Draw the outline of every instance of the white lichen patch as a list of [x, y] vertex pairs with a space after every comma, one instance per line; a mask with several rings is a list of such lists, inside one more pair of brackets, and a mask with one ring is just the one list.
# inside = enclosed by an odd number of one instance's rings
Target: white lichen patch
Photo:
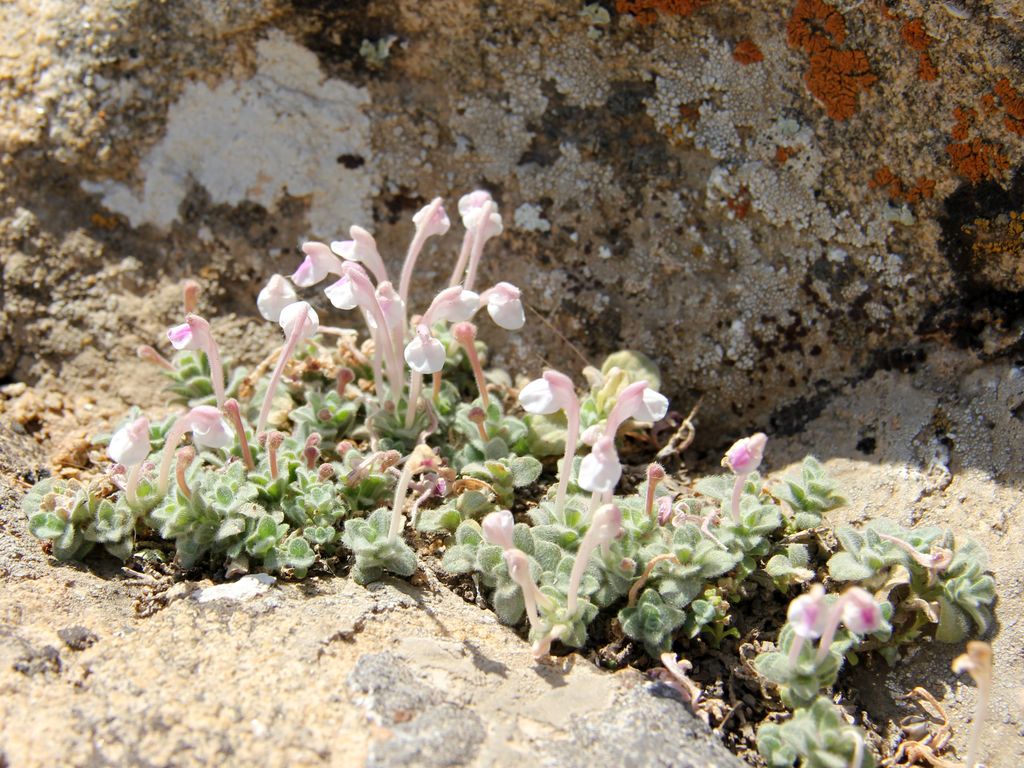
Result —
[[528, 203], [523, 203], [514, 211], [514, 221], [517, 228], [529, 232], [549, 232], [551, 229], [551, 223], [543, 217], [543, 212], [539, 205]]
[[[336, 79], [324, 79], [314, 53], [292, 41], [284, 34], [276, 31], [257, 45], [257, 72], [243, 83], [230, 79], [213, 88], [203, 83], [191, 83], [169, 110], [164, 138], [142, 159], [138, 171], [142, 186], [135, 188], [115, 181], [82, 182], [86, 191], [102, 194], [105, 207], [128, 217], [133, 226], [151, 224], [165, 230], [177, 220], [179, 207], [186, 195], [190, 179], [202, 186], [215, 204], [237, 205], [248, 200], [272, 210], [281, 195], [309, 198], [308, 225], [313, 233], [326, 237], [334, 234], [347, 222], [366, 219], [377, 184], [371, 168], [370, 123], [364, 112], [370, 100], [366, 90]], [[348, 168], [336, 161], [341, 155], [362, 160], [357, 168]]]

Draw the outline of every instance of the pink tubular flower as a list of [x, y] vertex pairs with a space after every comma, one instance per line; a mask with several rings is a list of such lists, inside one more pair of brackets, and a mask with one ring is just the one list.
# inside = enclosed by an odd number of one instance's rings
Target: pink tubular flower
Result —
[[[379, 284], [375, 292], [377, 300], [386, 319], [389, 331], [394, 335], [398, 330], [398, 338], [401, 339], [401, 332], [404, 328], [405, 316], [405, 304], [390, 282], [385, 281]], [[370, 324], [371, 329], [376, 327], [375, 322]]]
[[602, 494], [612, 493], [622, 475], [622, 468], [614, 444], [614, 438], [610, 435], [605, 435], [596, 442], [590, 454], [584, 457], [579, 469], [578, 485], [586, 490]]
[[222, 407], [225, 399], [224, 375], [217, 345], [212, 335], [209, 323], [198, 315], [188, 314], [185, 323], [173, 327], [167, 331], [167, 336], [173, 347], [178, 350], [200, 350], [206, 353], [210, 366], [210, 377], [218, 407]]
[[842, 623], [852, 632], [859, 635], [867, 634], [878, 631], [883, 625], [884, 619], [880, 607], [869, 592], [859, 587], [850, 587], [843, 595], [841, 599], [843, 603], [841, 611]]
[[162, 497], [167, 492], [171, 462], [180, 439], [188, 431], [193, 432], [193, 441], [197, 448], [224, 448], [231, 444], [233, 439], [232, 429], [218, 409], [211, 406], [196, 406], [186, 413], [178, 417], [166, 435], [157, 483], [158, 492]]
[[489, 314], [496, 324], [507, 330], [519, 330], [525, 323], [525, 315], [521, 299], [521, 291], [515, 286], [506, 282], [500, 282], [480, 295], [480, 300], [486, 303]]
[[511, 547], [504, 550], [504, 557], [509, 574], [512, 580], [522, 590], [527, 616], [532, 628], [537, 630], [542, 629], [538, 612], [538, 604], [548, 611], [552, 606], [552, 600], [539, 589], [530, 571], [529, 559], [521, 550]]
[[825, 595], [824, 587], [820, 584], [814, 584], [808, 592], [792, 600], [787, 610], [787, 619], [797, 636], [806, 640], [812, 640], [821, 637], [827, 621], [827, 607], [824, 599]]
[[291, 277], [296, 286], [307, 288], [317, 284], [326, 278], [328, 274], [341, 274], [341, 262], [328, 246], [322, 243], [310, 241], [303, 244], [302, 249], [306, 256], [303, 262]]
[[730, 505], [733, 521], [738, 525], [741, 521], [741, 500], [747, 477], [759, 467], [762, 460], [767, 438], [763, 433], [756, 433], [749, 437], [738, 440], [727, 452], [722, 461], [722, 465], [727, 467], [736, 474]]
[[276, 389], [283, 374], [285, 366], [298, 344], [314, 335], [317, 331], [319, 323], [317, 314], [307, 302], [296, 302], [282, 309], [279, 323], [286, 336], [286, 342], [269, 380], [255, 430], [257, 436], [264, 431]]
[[346, 310], [350, 310], [358, 306], [358, 302], [354, 292], [354, 287], [351, 279], [347, 276], [342, 276], [339, 280], [333, 283], [324, 289], [324, 292], [331, 304], [338, 309]]
[[298, 300], [296, 292], [288, 280], [280, 274], [274, 274], [259, 294], [257, 298], [257, 306], [260, 313], [266, 320], [277, 322], [284, 308]]
[[754, 435], [738, 440], [727, 452], [723, 459], [722, 464], [738, 475], [747, 475], [756, 470], [760, 465], [768, 437], [762, 433], [755, 433]]
[[483, 538], [489, 543], [500, 546], [505, 550], [514, 549], [514, 520], [512, 514], [509, 510], [500, 510], [488, 514], [482, 521]]
[[519, 394], [519, 401], [524, 410], [530, 413], [541, 415], [549, 415], [564, 409], [567, 421], [567, 429], [565, 451], [559, 470], [559, 480], [555, 504], [555, 515], [561, 515], [565, 503], [568, 483], [579, 435], [580, 405], [572, 381], [565, 375], [553, 370], [548, 370], [543, 373], [542, 378], [532, 381], [522, 388]]
[[446, 357], [446, 351], [444, 345], [430, 334], [429, 329], [426, 325], [421, 323], [416, 328], [416, 337], [405, 346], [404, 356], [407, 363], [412, 370], [421, 374], [431, 374], [442, 370]]
[[403, 266], [399, 286], [399, 294], [404, 301], [408, 301], [409, 291], [415, 263], [428, 237], [445, 234], [450, 227], [450, 221], [442, 205], [443, 200], [439, 197], [433, 200], [414, 215], [412, 220], [416, 228], [415, 234], [408, 250]]
[[194, 445], [201, 448], [212, 448], [217, 449], [226, 447], [233, 442], [233, 431], [219, 409], [209, 406], [197, 406], [189, 412], [189, 427], [192, 432]]
[[379, 283], [387, 281], [388, 277], [386, 269], [380, 256], [374, 239], [370, 233], [357, 225], [353, 225], [350, 229], [351, 240], [345, 241], [333, 241], [330, 246], [333, 252], [344, 259], [361, 263], [372, 273]]
[[467, 217], [472, 226], [467, 230], [467, 234], [472, 233], [465, 283], [466, 288], [472, 290], [478, 269], [483, 247], [487, 240], [498, 235], [503, 231], [502, 220], [495, 204], [492, 200], [481, 205], [479, 212]]
[[884, 621], [880, 606], [876, 603], [872, 595], [860, 587], [849, 587], [839, 598], [828, 613], [822, 633], [816, 658], [816, 662], [820, 664], [828, 654], [840, 621], [853, 633], [860, 635], [874, 632], [882, 628]]
[[614, 437], [622, 423], [629, 419], [634, 419], [640, 421], [658, 421], [665, 417], [668, 407], [668, 401], [664, 396], [650, 388], [644, 379], [633, 383], [624, 388], [617, 396], [614, 407], [608, 417], [604, 433]]
[[426, 312], [420, 321], [429, 326], [442, 322], [456, 323], [470, 320], [479, 308], [480, 296], [474, 292], [465, 290], [460, 286], [456, 285], [445, 289], [437, 294]]
[[150, 452], [149, 430], [150, 426], [147, 417], [141, 417], [119, 429], [113, 436], [108, 447], [108, 456], [115, 461], [128, 467], [128, 474], [125, 485], [126, 500], [130, 506], [134, 507], [138, 504], [137, 489], [144, 463]]
[[129, 467], [140, 463], [146, 459], [150, 452], [149, 429], [149, 420], [143, 416], [124, 426], [113, 435], [108, 447], [108, 456], [114, 461]]

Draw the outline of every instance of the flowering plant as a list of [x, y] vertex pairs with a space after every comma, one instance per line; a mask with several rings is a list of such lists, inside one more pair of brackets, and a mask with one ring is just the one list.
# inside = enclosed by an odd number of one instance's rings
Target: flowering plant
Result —
[[[769, 442], [764, 433], [737, 440], [721, 459], [725, 471], [674, 491], [664, 468], [630, 447], [627, 435], [643, 435], [669, 415], [656, 364], [638, 351], [620, 351], [582, 372], [589, 385], [580, 392], [569, 373], [549, 369], [533, 380], [486, 369], [487, 353], [474, 322], [483, 310], [502, 331], [519, 332], [527, 323], [521, 292], [504, 280], [477, 292], [483, 246], [502, 232], [502, 218], [490, 194], [476, 190], [457, 203], [465, 233], [451, 279], [418, 316], [408, 310], [424, 243], [445, 235], [453, 225], [440, 198], [433, 200], [412, 217], [413, 235], [396, 288], [370, 232], [353, 225], [349, 240], [302, 245], [303, 260], [288, 278], [275, 273], [255, 298], [259, 314], [283, 333], [278, 347], [250, 373], [221, 358], [212, 325], [196, 313], [198, 284], [186, 284], [183, 322], [167, 330], [171, 359], [146, 345], [138, 355], [164, 370], [177, 412], [161, 420], [133, 411], [107, 441], [108, 476], [83, 484], [48, 478], [35, 486], [22, 501], [32, 531], [58, 559], [81, 559], [98, 546], [123, 561], [135, 557], [235, 575], [259, 569], [301, 579], [312, 569], [347, 565], [357, 582], [413, 575], [431, 553], [442, 550], [441, 566], [454, 577], [473, 578], [505, 624], [526, 622], [536, 658], [592, 642], [596, 625], [635, 648], [635, 658], [661, 659], [667, 676], [695, 705], [700, 696], [672, 651], [692, 640], [713, 648], [738, 635], [736, 613], [761, 586], [788, 594], [815, 582], [792, 602], [773, 649], [759, 655], [753, 667], [795, 712], [788, 722], [763, 726], [758, 743], [770, 765], [873, 765], [859, 732], [842, 721], [822, 693], [834, 685], [848, 656], [877, 650], [892, 660], [900, 645], [928, 632], [946, 642], [989, 627], [995, 588], [980, 547], [938, 529], [905, 530], [883, 520], [835, 532], [842, 547], [827, 560], [826, 514], [845, 502], [819, 463], [808, 457], [796, 475], [772, 487], [759, 473]], [[370, 336], [361, 343], [355, 331], [326, 324], [333, 309], [357, 312]], [[846, 589], [830, 596], [820, 581], [826, 574]], [[327, 280], [323, 300], [308, 294]]]

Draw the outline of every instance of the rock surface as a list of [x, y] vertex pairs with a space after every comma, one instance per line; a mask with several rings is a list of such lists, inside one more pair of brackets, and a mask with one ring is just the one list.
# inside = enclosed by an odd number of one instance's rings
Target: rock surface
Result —
[[[17, 507], [21, 492], [50, 464], [72, 473], [93, 451], [89, 441], [132, 405], [162, 407], [161, 375], [133, 359], [136, 345], [156, 343], [181, 314], [179, 281], [196, 276], [221, 346], [249, 364], [261, 359], [280, 331], [256, 319], [254, 297], [269, 274], [293, 270], [304, 238], [336, 239], [354, 222], [371, 228], [396, 272], [419, 205], [485, 186], [500, 202], [507, 232], [489, 245], [482, 278], [517, 282], [535, 311], [520, 336], [488, 331], [496, 362], [533, 375], [549, 360], [571, 373], [624, 345], [651, 353], [663, 369], [666, 392], [681, 412], [703, 393], [698, 446], [714, 449], [751, 425], [769, 428], [773, 469], [814, 452], [840, 477], [852, 501], [844, 521], [876, 516], [954, 526], [987, 546], [998, 583], [995, 698], [985, 757], [988, 768], [1016, 768], [1024, 762], [1022, 721], [1024, 569], [1017, 551], [1023, 508], [1024, 387], [1020, 364], [1024, 206], [1021, 6], [1016, 2], [623, 0], [583, 10], [550, 0], [328, 3], [320, 0], [166, 3], [131, 1], [15, 0], [0, 6], [0, 603], [0, 765], [407, 763], [410, 753], [477, 764], [735, 765], [688, 720], [686, 710], [631, 673], [610, 676], [580, 661], [565, 669], [535, 667], [521, 640], [439, 586], [392, 583], [367, 591], [338, 578], [279, 585], [250, 601], [197, 603], [194, 584], [143, 583], [105, 564], [53, 565], [27, 535]], [[894, 670], [866, 669], [859, 702], [887, 728], [908, 712], [897, 696], [924, 684], [949, 708], [961, 756], [975, 691], [948, 670], [957, 649], [927, 647]], [[426, 249], [418, 301], [445, 283], [459, 242], [455, 233]]]
[[[0, 103], [0, 252], [4, 263], [1, 374], [23, 381], [59, 374], [65, 382], [94, 379], [99, 368], [178, 318], [169, 283], [198, 273], [210, 292], [210, 304], [252, 318], [257, 287], [274, 271], [291, 272], [302, 238], [340, 238], [354, 222], [375, 232], [391, 269], [397, 271], [415, 209], [438, 193], [450, 201], [478, 185], [494, 191], [504, 214], [507, 233], [489, 247], [482, 278], [518, 282], [534, 310], [525, 335], [490, 334], [499, 361], [533, 373], [546, 360], [563, 360], [570, 373], [624, 345], [650, 352], [664, 368], [667, 392], [683, 412], [703, 393], [705, 420], [730, 432], [755, 424], [794, 431], [845, 383], [869, 376], [894, 355], [914, 353], [923, 334], [999, 353], [1018, 343], [1024, 142], [1024, 83], [1016, 54], [1024, 40], [1019, 3], [866, 3], [619, 0], [578, 10], [556, 2], [358, 2], [342, 9], [316, 0], [205, 0], [178, 9], [165, 4], [18, 0], [1, 9]], [[429, 246], [415, 296], [423, 302], [450, 272], [458, 235]]]

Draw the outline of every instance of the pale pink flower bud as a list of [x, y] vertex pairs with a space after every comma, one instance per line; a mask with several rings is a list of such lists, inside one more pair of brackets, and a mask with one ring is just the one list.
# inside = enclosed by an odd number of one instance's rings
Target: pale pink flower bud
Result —
[[150, 426], [147, 417], [140, 417], [121, 428], [114, 434], [109, 444], [107, 453], [112, 460], [126, 466], [132, 466], [140, 463], [146, 459], [150, 451], [149, 430]]
[[406, 362], [412, 370], [422, 374], [432, 374], [442, 370], [446, 357], [446, 351], [444, 345], [439, 341], [432, 337], [426, 325], [419, 324], [416, 330], [417, 336], [405, 347], [404, 354]]
[[476, 190], [461, 197], [458, 203], [458, 209], [464, 225], [467, 229], [472, 229], [476, 226], [480, 215], [484, 208], [485, 204], [489, 204], [492, 200], [490, 193], [484, 190]]
[[304, 324], [299, 332], [300, 334], [299, 340], [304, 340], [309, 338], [317, 332], [319, 325], [319, 320], [317, 314], [307, 302], [301, 301], [287, 306], [280, 312], [279, 323], [283, 330], [286, 338], [290, 338], [297, 324], [302, 320]]
[[756, 470], [760, 465], [767, 440], [767, 436], [761, 432], [739, 440], [727, 451], [722, 463], [737, 475], [746, 475]]
[[310, 241], [303, 244], [302, 249], [306, 256], [303, 262], [290, 279], [299, 287], [310, 287], [322, 281], [330, 274], [341, 274], [341, 263], [328, 246], [322, 243]]
[[657, 499], [656, 503], [658, 511], [657, 517], [659, 525], [666, 525], [671, 518], [673, 511], [672, 500], [672, 496], [662, 496]]
[[609, 493], [613, 491], [621, 477], [622, 469], [614, 445], [613, 437], [606, 435], [598, 440], [590, 453], [582, 461], [579, 469], [578, 486], [590, 492]]
[[379, 283], [388, 280], [386, 269], [380, 256], [374, 239], [370, 233], [357, 225], [353, 225], [350, 229], [351, 240], [345, 241], [333, 241], [330, 246], [333, 252], [344, 259], [358, 262], [363, 264], [372, 272]]
[[619, 536], [622, 530], [622, 514], [620, 509], [613, 504], [604, 504], [595, 511], [591, 523], [588, 535], [592, 535], [595, 546], [607, 547], [611, 542]]
[[467, 230], [474, 230], [483, 225], [483, 239], [486, 240], [498, 235], [503, 231], [502, 219], [490, 194], [482, 189], [468, 194], [460, 198], [458, 207], [463, 223]]
[[282, 309], [298, 300], [297, 294], [288, 280], [279, 274], [274, 274], [257, 296], [257, 306], [260, 313], [267, 321], [278, 322]]
[[594, 446], [599, 439], [603, 436], [604, 432], [603, 426], [599, 424], [594, 424], [583, 431], [580, 438], [582, 443], [589, 446]]
[[526, 555], [520, 550], [513, 548], [505, 548], [504, 557], [511, 579], [525, 592], [536, 587], [530, 572], [529, 561]]
[[787, 611], [787, 620], [797, 635], [806, 640], [811, 640], [821, 637], [827, 624], [828, 613], [824, 598], [825, 594], [824, 587], [820, 584], [813, 584], [809, 592], [792, 600]]
[[413, 217], [413, 222], [417, 229], [422, 231], [425, 237], [445, 234], [450, 228], [450, 221], [442, 205], [442, 198], [438, 197], [418, 211]]
[[506, 550], [514, 548], [514, 520], [512, 514], [509, 510], [500, 510], [488, 514], [482, 521], [483, 538], [489, 543], [500, 546]]
[[506, 282], [500, 282], [484, 293], [481, 298], [486, 300], [488, 312], [496, 324], [507, 330], [519, 330], [525, 323], [525, 314], [521, 299], [520, 290], [515, 286]]
[[842, 623], [852, 632], [859, 635], [871, 633], [878, 630], [882, 627], [884, 620], [880, 607], [869, 592], [859, 587], [851, 587], [842, 595]]
[[[390, 282], [385, 281], [379, 284], [376, 290], [376, 297], [382, 312], [391, 330], [403, 327], [405, 319], [405, 304]], [[372, 329], [376, 329], [376, 322], [372, 315], [367, 318], [367, 325]]]
[[196, 406], [188, 413], [188, 423], [192, 433], [193, 441], [197, 447], [223, 448], [232, 444], [234, 437], [232, 429], [219, 410], [212, 406]]

